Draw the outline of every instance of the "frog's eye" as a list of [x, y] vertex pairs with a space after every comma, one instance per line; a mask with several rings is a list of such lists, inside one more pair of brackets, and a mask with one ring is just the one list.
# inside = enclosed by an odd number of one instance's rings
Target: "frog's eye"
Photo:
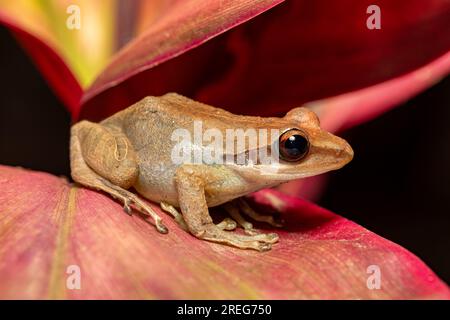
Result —
[[281, 134], [279, 138], [279, 154], [283, 160], [291, 162], [298, 161], [305, 157], [309, 150], [309, 142], [307, 137], [305, 133], [298, 129], [289, 129], [289, 130]]

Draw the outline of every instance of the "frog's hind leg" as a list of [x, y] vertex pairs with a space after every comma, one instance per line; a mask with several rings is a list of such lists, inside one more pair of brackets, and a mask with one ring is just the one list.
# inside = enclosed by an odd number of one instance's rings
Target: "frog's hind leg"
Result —
[[72, 178], [77, 182], [85, 186], [106, 192], [123, 203], [125, 211], [130, 214], [131, 210], [130, 206], [134, 205], [139, 211], [152, 217], [159, 232], [164, 233], [168, 232], [161, 219], [153, 209], [133, 193], [127, 190], [133, 185], [138, 175], [138, 168], [136, 155], [128, 139], [118, 130], [111, 128], [106, 128], [101, 125], [87, 121], [83, 121], [74, 125], [71, 130], [70, 157]]
[[235, 200], [235, 201], [241, 212], [242, 212], [254, 220], [260, 222], [264, 222], [276, 227], [280, 228], [283, 227], [283, 220], [276, 220], [273, 216], [269, 215], [263, 215], [257, 212], [251, 207], [249, 205], [245, 199], [246, 198], [239, 198]]
[[251, 218], [256, 221], [260, 222], [264, 222], [276, 227], [283, 227], [282, 221], [275, 220], [273, 216], [260, 214], [253, 210], [243, 198], [239, 198], [232, 201], [228, 202], [223, 205], [224, 208], [237, 223], [237, 224], [243, 228], [245, 233], [249, 235], [255, 235], [259, 233], [253, 228], [253, 224], [245, 219], [241, 213], [243, 213]]
[[223, 207], [237, 223], [237, 224], [243, 228], [245, 233], [249, 235], [254, 235], [259, 233], [253, 228], [253, 224], [245, 219], [241, 214], [238, 207], [234, 202], [235, 201], [231, 201], [229, 202], [224, 204]]

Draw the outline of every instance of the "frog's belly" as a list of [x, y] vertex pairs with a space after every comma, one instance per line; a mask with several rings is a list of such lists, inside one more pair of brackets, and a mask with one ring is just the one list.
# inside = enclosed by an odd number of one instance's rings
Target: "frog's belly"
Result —
[[[148, 199], [157, 203], [164, 202], [179, 208], [178, 194], [174, 180], [174, 176], [176, 171], [176, 167], [171, 167], [162, 169], [156, 166], [150, 166], [148, 165], [144, 168], [140, 168], [139, 176], [137, 181], [133, 187], [139, 192], [139, 194]], [[229, 190], [226, 192], [223, 190], [217, 190], [214, 192], [209, 192], [206, 196], [207, 207], [213, 207], [224, 203], [248, 193], [248, 190]]]
[[145, 165], [140, 165], [139, 176], [134, 186], [139, 193], [147, 199], [151, 200], [158, 203], [165, 202], [174, 206], [178, 206], [178, 200], [177, 193], [174, 181], [174, 177], [176, 168], [175, 166], [164, 166], [156, 164], [149, 164]]

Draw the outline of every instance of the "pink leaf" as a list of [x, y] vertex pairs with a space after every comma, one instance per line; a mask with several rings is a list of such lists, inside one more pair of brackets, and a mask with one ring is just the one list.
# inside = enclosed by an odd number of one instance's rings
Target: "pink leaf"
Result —
[[[279, 230], [280, 242], [271, 251], [264, 253], [245, 251], [198, 240], [178, 227], [170, 217], [161, 213], [170, 231], [167, 235], [159, 234], [152, 225], [137, 214], [130, 217], [123, 212], [121, 205], [104, 194], [71, 185], [64, 180], [48, 174], [0, 166], [0, 181], [2, 188], [0, 195], [0, 298], [35, 298], [105, 299], [109, 298], [190, 299], [202, 298], [213, 299], [399, 299], [449, 299], [449, 289], [422, 261], [406, 250], [347, 220], [309, 202], [270, 191], [258, 192], [254, 198], [260, 210], [278, 210], [286, 221], [287, 229]], [[73, 265], [80, 267], [81, 290], [67, 290], [67, 268]], [[371, 265], [378, 267], [381, 274], [381, 289], [370, 289], [367, 285]]]

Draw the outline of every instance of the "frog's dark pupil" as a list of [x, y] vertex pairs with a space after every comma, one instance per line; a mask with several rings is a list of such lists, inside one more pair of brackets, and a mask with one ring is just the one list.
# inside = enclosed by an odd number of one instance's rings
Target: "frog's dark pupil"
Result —
[[298, 134], [294, 134], [289, 137], [289, 138], [285, 140], [284, 145], [284, 149], [289, 157], [293, 158], [293, 159], [301, 157], [308, 151], [308, 140], [304, 137], [303, 136]]

